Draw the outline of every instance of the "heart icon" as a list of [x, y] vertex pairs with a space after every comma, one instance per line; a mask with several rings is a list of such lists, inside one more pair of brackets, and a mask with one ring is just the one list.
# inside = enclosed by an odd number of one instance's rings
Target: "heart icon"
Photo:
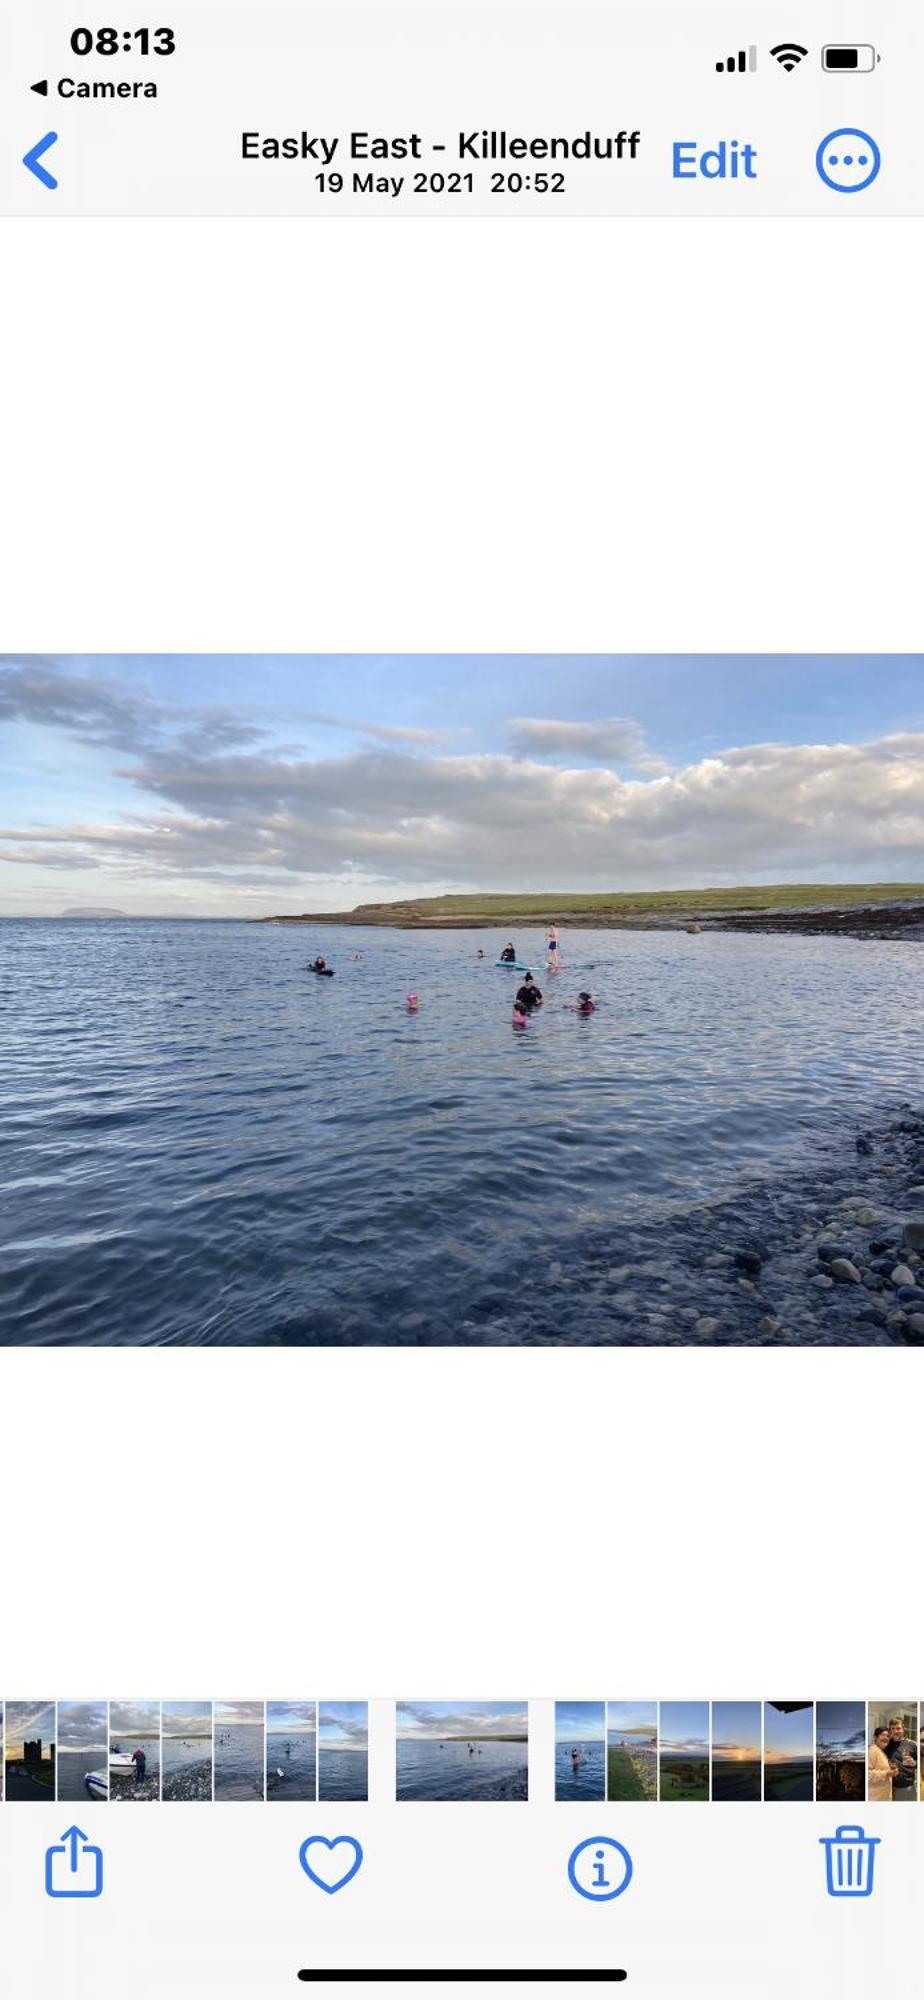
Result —
[[[363, 1850], [358, 1840], [349, 1836], [339, 1836], [333, 1839], [317, 1835], [306, 1838], [299, 1851], [300, 1865], [311, 1882], [328, 1894], [332, 1895], [347, 1885], [357, 1873], [363, 1860]], [[308, 1857], [310, 1850], [316, 1850], [313, 1863]]]

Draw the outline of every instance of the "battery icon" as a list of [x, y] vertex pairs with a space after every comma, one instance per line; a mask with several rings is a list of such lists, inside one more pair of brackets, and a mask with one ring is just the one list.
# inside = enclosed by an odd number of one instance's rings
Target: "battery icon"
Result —
[[867, 73], [874, 70], [881, 58], [873, 46], [864, 44], [830, 44], [823, 46], [821, 54], [822, 66], [825, 71], [839, 74], [850, 73]]

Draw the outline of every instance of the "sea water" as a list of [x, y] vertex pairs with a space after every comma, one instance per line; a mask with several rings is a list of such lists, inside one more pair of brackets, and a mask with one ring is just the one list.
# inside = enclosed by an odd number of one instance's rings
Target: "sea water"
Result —
[[486, 1740], [471, 1743], [454, 1739], [399, 1739], [397, 1746], [397, 1798], [402, 1799], [431, 1800], [480, 1800], [525, 1799], [527, 1795], [527, 1747], [525, 1742], [505, 1742]]
[[223, 1729], [216, 1724], [214, 1755], [214, 1799], [219, 1800], [243, 1800], [264, 1797], [264, 1749], [265, 1741], [263, 1724], [227, 1724]]
[[[555, 1800], [602, 1800], [605, 1795], [605, 1749], [602, 1741], [589, 1740], [578, 1745], [568, 1742], [557, 1744], [555, 1752]], [[571, 1754], [576, 1746], [580, 1754], [576, 1765]]]
[[[671, 1231], [695, 1205], [730, 1197], [754, 1182], [818, 1170], [887, 1104], [919, 1090], [921, 945], [868, 940], [653, 932], [566, 931], [564, 969], [545, 973], [541, 932], [514, 928], [517, 951], [534, 964], [547, 1004], [523, 1032], [510, 1027], [516, 975], [495, 968], [499, 931], [423, 932], [235, 923], [6, 920], [0, 922], [0, 1342], [430, 1342], [604, 1338], [590, 1299], [557, 1309], [549, 1264], [579, 1270], [585, 1232], [605, 1223], [626, 1240], [644, 1226]], [[567, 1007], [582, 986], [593, 990], [598, 1012], [583, 1020]], [[337, 968], [334, 979], [318, 980], [306, 967], [318, 950]], [[420, 1013], [406, 1012], [409, 989], [420, 993]]]
[[107, 1771], [108, 1757], [107, 1747], [103, 1744], [94, 1748], [70, 1751], [59, 1748], [57, 1756], [57, 1796], [59, 1801], [77, 1803], [92, 1799], [93, 1795], [87, 1789], [85, 1781], [89, 1773], [97, 1773], [104, 1777]]
[[314, 1800], [316, 1796], [316, 1734], [280, 1732], [270, 1730], [266, 1738], [267, 1797], [273, 1799]]
[[318, 1797], [321, 1802], [362, 1801], [368, 1797], [368, 1756], [366, 1750], [326, 1747], [322, 1744], [319, 1752], [318, 1765]]

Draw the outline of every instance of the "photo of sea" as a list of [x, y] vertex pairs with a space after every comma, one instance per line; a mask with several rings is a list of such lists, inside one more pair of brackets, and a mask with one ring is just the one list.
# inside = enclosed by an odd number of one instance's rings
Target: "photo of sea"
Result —
[[97, 1701], [60, 1700], [57, 1705], [58, 1736], [57, 1745], [57, 1795], [59, 1800], [77, 1804], [86, 1801], [104, 1802], [108, 1800], [108, 1704], [105, 1700]]
[[913, 1803], [917, 1800], [920, 1757], [918, 1704], [913, 1700], [877, 1700], [869, 1701], [867, 1713], [867, 1796], [871, 1802]]
[[211, 1701], [170, 1700], [162, 1703], [162, 1797], [165, 1802], [204, 1802], [213, 1800], [213, 1742]]
[[265, 1743], [264, 1706], [262, 1700], [215, 1700], [214, 1709], [214, 1800], [219, 1801], [263, 1800], [265, 1794]]
[[662, 1801], [708, 1801], [710, 1794], [710, 1706], [708, 1702], [661, 1702], [659, 1714], [660, 1741], [659, 1754], [659, 1796]]
[[808, 1701], [764, 1702], [763, 1719], [764, 1801], [811, 1801], [814, 1796], [814, 1703]]
[[56, 1793], [56, 1703], [52, 1700], [31, 1701], [7, 1700], [4, 1709], [4, 1744], [5, 1798], [7, 1802], [53, 1803]]
[[266, 1703], [266, 1796], [268, 1800], [313, 1801], [317, 1798], [317, 1702], [305, 1700], [283, 1701], [275, 1700]]
[[555, 1797], [557, 1801], [576, 1801], [603, 1800], [606, 1792], [606, 1703], [593, 1701], [555, 1701]]
[[[11, 656], [0, 660], [0, 755], [11, 788], [0, 836], [0, 947], [5, 1053], [0, 1084], [0, 1344], [281, 1345], [906, 1345], [924, 1311], [924, 1255], [912, 1213], [924, 1139], [918, 1020], [924, 901], [924, 734], [917, 721], [924, 656]], [[529, 1172], [510, 1172], [511, 1133], [530, 1135]]]
[[761, 1705], [759, 1701], [719, 1701], [712, 1704], [711, 1793], [713, 1801], [752, 1802], [762, 1800], [762, 1728]]
[[109, 1702], [109, 1796], [112, 1803], [159, 1801], [160, 1796], [160, 1702], [156, 1700], [120, 1701]]
[[396, 1794], [398, 1801], [524, 1801], [528, 1795], [528, 1719], [526, 1702], [402, 1702], [397, 1704], [397, 1749]]
[[323, 1701], [320, 1705], [318, 1748], [318, 1797], [320, 1801], [365, 1801], [368, 1796], [368, 1705], [364, 1702], [329, 1703]]
[[658, 1794], [658, 1705], [656, 1700], [638, 1701], [609, 1701], [607, 1707], [607, 1798], [613, 1802], [655, 1800]]
[[857, 1700], [843, 1702], [821, 1701], [816, 1706], [815, 1797], [818, 1802], [850, 1801], [860, 1803], [866, 1800], [867, 1755], [866, 1702]]

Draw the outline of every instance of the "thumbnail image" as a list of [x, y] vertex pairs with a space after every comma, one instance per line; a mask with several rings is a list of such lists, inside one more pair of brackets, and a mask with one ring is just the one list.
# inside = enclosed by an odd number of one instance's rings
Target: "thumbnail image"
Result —
[[[0, 826], [0, 940], [5, 1040], [15, 1050], [80, 1048], [80, 1065], [30, 1062], [27, 1116], [18, 1064], [0, 1065], [0, 1345], [291, 1346], [896, 1345], [917, 1339], [924, 1248], [913, 1196], [924, 1140], [917, 1019], [924, 915], [924, 654], [201, 654], [0, 654], [0, 772], [16, 773]], [[171, 995], [170, 1032], [155, 1043], [141, 995]], [[425, 1157], [426, 1190], [401, 1205], [400, 1257], [394, 1256], [396, 1191], [418, 1187]], [[260, 1072], [260, 1148], [247, 1080]], [[529, 1134], [528, 1166], [513, 1150]]]
[[760, 1801], [762, 1797], [762, 1730], [760, 1701], [719, 1701], [712, 1704], [712, 1760], [711, 1764], [712, 1796], [714, 1801]]
[[109, 1793], [111, 1802], [139, 1802], [160, 1800], [160, 1702], [156, 1700], [111, 1701], [109, 1712]]
[[814, 1793], [814, 1705], [811, 1701], [764, 1702], [764, 1799], [768, 1801], [812, 1801]]
[[504, 1801], [528, 1798], [528, 1714], [526, 1702], [401, 1702], [397, 1706], [397, 1746], [396, 1793], [398, 1800]]
[[107, 1801], [109, 1796], [108, 1775], [108, 1702], [62, 1700], [57, 1703], [57, 1795], [59, 1800], [76, 1803], [86, 1800]]
[[54, 1701], [7, 1701], [5, 1705], [4, 1757], [5, 1761], [5, 1797], [8, 1802], [22, 1801], [54, 1802], [56, 1790], [56, 1705]]
[[264, 1704], [262, 1700], [216, 1700], [214, 1707], [214, 1800], [223, 1801], [263, 1800], [265, 1794], [265, 1741]]
[[320, 1801], [365, 1801], [368, 1796], [368, 1706], [366, 1702], [320, 1703], [318, 1749], [318, 1797]]
[[710, 1770], [710, 1718], [708, 1702], [669, 1702], [660, 1704], [660, 1741], [659, 1794], [661, 1801], [708, 1801]]
[[656, 1800], [658, 1789], [658, 1706], [656, 1701], [610, 1701], [607, 1706], [607, 1798], [612, 1801]]
[[555, 1701], [555, 1801], [603, 1800], [606, 1788], [606, 1706], [604, 1702], [586, 1701]]
[[269, 1800], [284, 1799], [301, 1802], [314, 1801], [317, 1796], [317, 1702], [308, 1700], [276, 1701], [266, 1703], [266, 1795]]
[[832, 1702], [819, 1701], [816, 1711], [815, 1795], [818, 1802], [852, 1801], [864, 1802], [866, 1797], [867, 1725], [865, 1701]]
[[162, 1704], [162, 1797], [165, 1802], [203, 1802], [212, 1800], [213, 1761], [212, 1746], [212, 1701], [191, 1701], [173, 1700]]
[[916, 1701], [870, 1701], [868, 1708], [867, 1733], [868, 1755], [868, 1798], [870, 1802], [915, 1802], [918, 1794], [918, 1774], [920, 1769], [918, 1707]]

